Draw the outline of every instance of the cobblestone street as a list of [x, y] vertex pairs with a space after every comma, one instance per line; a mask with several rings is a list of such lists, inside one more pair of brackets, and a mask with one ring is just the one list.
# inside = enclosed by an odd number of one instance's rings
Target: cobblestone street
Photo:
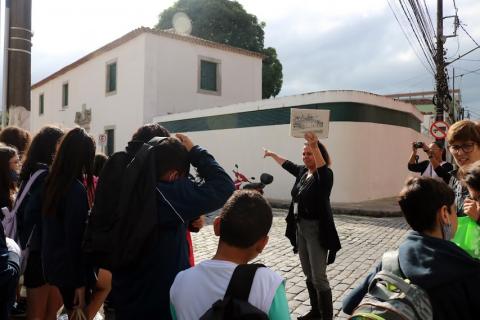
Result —
[[[384, 252], [398, 247], [409, 228], [403, 218], [375, 218], [355, 216], [337, 215], [335, 221], [342, 245], [342, 249], [337, 255], [336, 262], [328, 267], [328, 277], [330, 281], [334, 303], [334, 312], [336, 319], [345, 319], [346, 315], [340, 311], [342, 299], [369, 271], [379, 260]], [[281, 274], [286, 280], [286, 290], [293, 319], [309, 311], [308, 294], [298, 255], [294, 255], [288, 239], [284, 237], [285, 225], [284, 218], [287, 212], [279, 210], [275, 210], [273, 225], [269, 235], [270, 239], [266, 249], [254, 262], [261, 262]], [[213, 234], [212, 226], [208, 225], [197, 234], [193, 234], [194, 247], [196, 262], [211, 258], [216, 248], [218, 239]]]

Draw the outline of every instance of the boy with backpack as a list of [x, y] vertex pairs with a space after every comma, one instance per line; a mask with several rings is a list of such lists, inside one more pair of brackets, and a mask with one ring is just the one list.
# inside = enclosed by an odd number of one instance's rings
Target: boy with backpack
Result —
[[[416, 177], [408, 180], [399, 197], [399, 204], [407, 222], [413, 230], [407, 236], [396, 252], [389, 257], [384, 255], [382, 262], [368, 277], [343, 300], [343, 311], [353, 316], [349, 319], [378, 319], [467, 320], [479, 319], [480, 309], [478, 289], [480, 285], [480, 261], [473, 258], [451, 241], [457, 229], [457, 218], [454, 192], [442, 181], [426, 177]], [[387, 266], [385, 262], [391, 259], [392, 255], [396, 259]]]
[[268, 241], [268, 233], [272, 224], [272, 210], [267, 201], [257, 192], [250, 190], [239, 190], [234, 193], [225, 204], [220, 215], [214, 222], [214, 229], [215, 235], [220, 237], [217, 251], [214, 257], [178, 274], [170, 290], [170, 306], [173, 319], [183, 320], [196, 319], [240, 319], [244, 316], [250, 315], [249, 319], [268, 319], [277, 320], [290, 319], [288, 304], [285, 291], [284, 279], [276, 273], [262, 265], [247, 265], [248, 262], [256, 258], [264, 249]]
[[[118, 205], [112, 204], [113, 212], [118, 214], [113, 221], [112, 229], [101, 229], [103, 219], [110, 221], [107, 208], [101, 201], [108, 202], [108, 198], [101, 195], [116, 189], [113, 184], [114, 178], [109, 172], [115, 172], [115, 155], [110, 158], [102, 172], [98, 183], [95, 203], [89, 221], [89, 227], [84, 238], [84, 252], [99, 266], [112, 271], [113, 304], [116, 320], [129, 319], [170, 319], [169, 304], [169, 290], [176, 275], [189, 266], [186, 232], [189, 222], [197, 218], [204, 212], [211, 212], [221, 207], [234, 191], [233, 181], [208, 152], [192, 142], [187, 136], [178, 133], [175, 137], [155, 137], [147, 143], [141, 143], [133, 158], [124, 169], [124, 177], [118, 182], [122, 185], [117, 194], [110, 195], [119, 199]], [[188, 176], [190, 163], [204, 179], [200, 182], [192, 181]], [[106, 251], [103, 255], [96, 244], [105, 244]], [[114, 249], [106, 242], [97, 239], [109, 239], [114, 241]], [[124, 161], [117, 161], [117, 167], [121, 168]]]

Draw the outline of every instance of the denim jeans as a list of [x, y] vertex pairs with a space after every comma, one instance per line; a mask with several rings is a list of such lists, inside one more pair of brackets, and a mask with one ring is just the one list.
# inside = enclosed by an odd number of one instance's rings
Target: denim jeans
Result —
[[330, 289], [330, 287], [326, 272], [328, 250], [320, 244], [319, 235], [319, 220], [309, 220], [300, 218], [297, 222], [297, 239], [298, 251], [302, 268], [308, 282], [312, 283], [318, 292], [322, 292]]

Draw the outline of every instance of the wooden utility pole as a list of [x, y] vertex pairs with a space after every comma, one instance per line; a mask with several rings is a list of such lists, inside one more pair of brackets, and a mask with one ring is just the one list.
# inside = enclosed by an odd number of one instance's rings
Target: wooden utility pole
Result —
[[436, 42], [437, 46], [435, 55], [436, 73], [435, 77], [436, 81], [436, 94], [434, 98], [434, 103], [436, 107], [436, 120], [444, 121], [444, 111], [448, 111], [450, 102], [448, 98], [448, 85], [446, 73], [446, 66], [444, 58], [444, 44], [445, 38], [443, 34], [443, 0], [437, 0], [437, 37]]
[[31, 0], [15, 0], [10, 2], [10, 15], [8, 33], [9, 37], [8, 46], [8, 69], [7, 92], [7, 105], [9, 113], [9, 125], [14, 125], [30, 130], [30, 98], [31, 76], [31, 39], [32, 35], [31, 26]]

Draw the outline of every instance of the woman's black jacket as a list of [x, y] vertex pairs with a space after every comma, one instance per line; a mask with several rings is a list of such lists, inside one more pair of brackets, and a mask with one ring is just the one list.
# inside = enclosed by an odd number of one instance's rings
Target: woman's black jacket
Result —
[[[336, 256], [336, 252], [341, 249], [341, 245], [335, 225], [330, 203], [330, 195], [333, 184], [333, 171], [326, 165], [318, 168], [312, 178], [314, 179], [312, 183], [302, 191], [303, 196], [298, 199], [301, 203], [298, 205], [309, 212], [309, 215], [319, 220], [320, 236], [320, 242], [328, 251], [327, 263], [330, 264], [334, 262]], [[302, 165], [297, 165], [287, 160], [281, 165], [284, 169], [296, 177], [295, 185], [292, 190], [292, 197], [297, 197], [298, 189], [298, 185], [301, 183], [302, 177], [308, 173], [308, 169]], [[290, 241], [293, 247], [294, 252], [297, 252], [296, 233], [296, 220], [293, 211], [293, 201], [292, 201], [286, 218], [287, 226], [285, 235]]]

